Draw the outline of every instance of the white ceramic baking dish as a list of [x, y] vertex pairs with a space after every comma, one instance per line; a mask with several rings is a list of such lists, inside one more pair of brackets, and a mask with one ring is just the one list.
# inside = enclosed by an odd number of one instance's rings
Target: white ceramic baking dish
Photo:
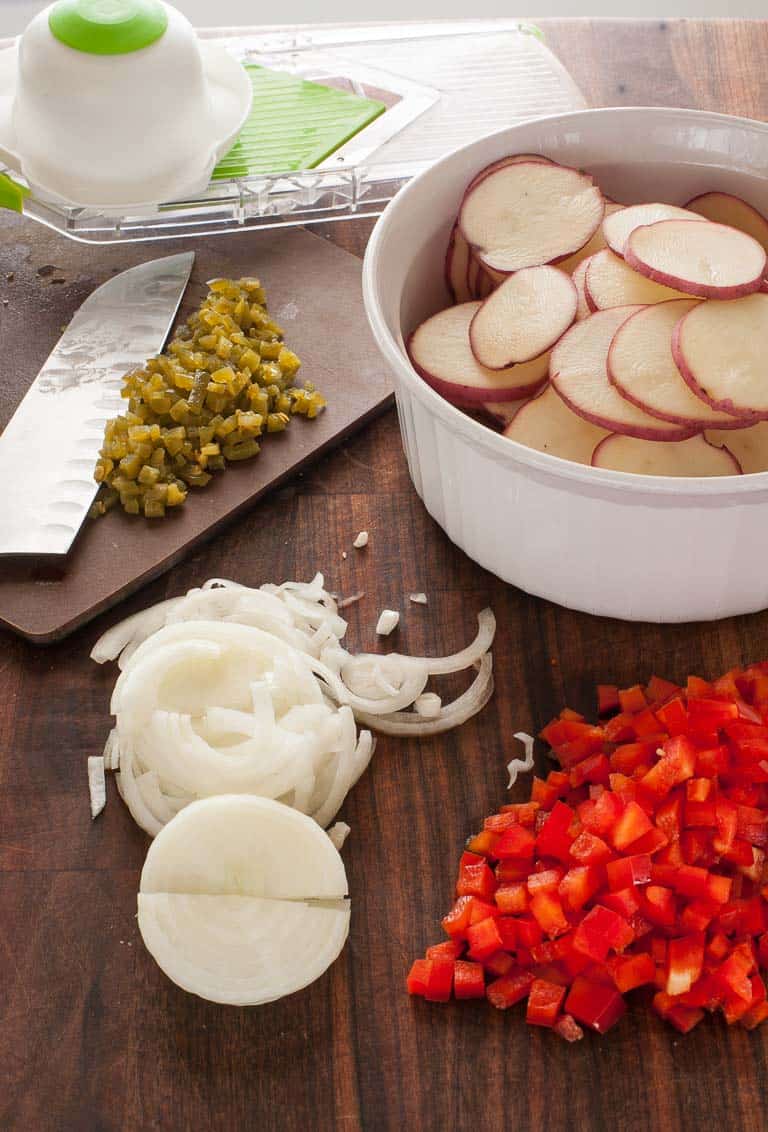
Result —
[[704, 112], [657, 108], [613, 108], [577, 112], [530, 121], [487, 136], [448, 155], [405, 187], [387, 207], [370, 240], [364, 266], [364, 297], [372, 331], [395, 379], [400, 427], [412, 480], [427, 509], [452, 540], [480, 565], [524, 590], [578, 610], [625, 619], [664, 622], [711, 620], [768, 607], [768, 473], [713, 479], [640, 476], [581, 466], [528, 449], [493, 432], [446, 402], [420, 379], [408, 361], [403, 341], [417, 324], [449, 302], [442, 277], [445, 247], [462, 192], [472, 174], [505, 154], [535, 151], [594, 173], [605, 193], [626, 204], [655, 199], [679, 204], [708, 189], [733, 192], [768, 214], [768, 124]]

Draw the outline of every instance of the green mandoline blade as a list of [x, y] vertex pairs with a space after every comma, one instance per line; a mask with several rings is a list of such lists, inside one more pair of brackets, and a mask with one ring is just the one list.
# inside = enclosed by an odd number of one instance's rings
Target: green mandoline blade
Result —
[[249, 63], [246, 67], [253, 86], [252, 109], [236, 143], [216, 167], [212, 176], [213, 181], [258, 175], [292, 172], [315, 167], [386, 110], [384, 103]]

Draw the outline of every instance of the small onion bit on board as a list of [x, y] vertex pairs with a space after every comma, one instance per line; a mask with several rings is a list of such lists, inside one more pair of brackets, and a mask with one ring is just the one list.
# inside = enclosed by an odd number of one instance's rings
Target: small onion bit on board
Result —
[[94, 819], [105, 809], [106, 799], [105, 761], [104, 756], [90, 756], [87, 761], [87, 765], [90, 805], [91, 818]]
[[534, 738], [529, 734], [522, 732], [517, 732], [512, 736], [523, 744], [525, 752], [524, 760], [517, 757], [513, 758], [507, 765], [507, 769], [509, 776], [508, 789], [510, 789], [515, 785], [519, 772], [530, 772], [534, 766]]
[[[491, 647], [496, 621], [488, 608], [478, 615], [478, 635], [470, 645], [451, 656], [435, 658], [350, 653], [341, 644], [348, 628], [320, 573], [309, 583], [290, 582], [253, 588], [215, 578], [183, 595], [137, 614], [107, 631], [91, 653], [99, 663], [117, 659], [121, 669], [110, 704], [116, 721], [105, 746], [103, 767], [117, 771], [117, 788], [136, 821], [152, 837], [194, 799], [227, 793], [253, 794], [279, 801], [306, 814], [326, 829], [372, 758], [375, 740], [366, 726], [385, 734], [408, 736], [434, 735], [459, 725], [485, 707], [493, 691]], [[473, 669], [477, 671], [469, 688], [451, 703], [425, 690], [430, 676]]]

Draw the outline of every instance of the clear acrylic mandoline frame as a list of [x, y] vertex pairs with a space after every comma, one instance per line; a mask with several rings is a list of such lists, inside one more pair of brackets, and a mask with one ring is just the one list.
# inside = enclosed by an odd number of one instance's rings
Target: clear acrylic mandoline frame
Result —
[[[255, 63], [383, 101], [387, 110], [312, 170], [213, 180], [205, 192], [194, 199], [171, 202], [130, 214], [54, 205], [26, 195], [23, 213], [75, 240], [96, 243], [133, 242], [311, 224], [379, 215], [392, 197], [409, 180], [446, 153], [482, 135], [527, 119], [585, 107], [584, 99], [567, 72], [543, 42], [537, 27], [511, 20], [277, 27], [201, 30], [201, 37], [219, 42], [244, 63]], [[14, 180], [25, 183], [16, 171], [5, 170]]]

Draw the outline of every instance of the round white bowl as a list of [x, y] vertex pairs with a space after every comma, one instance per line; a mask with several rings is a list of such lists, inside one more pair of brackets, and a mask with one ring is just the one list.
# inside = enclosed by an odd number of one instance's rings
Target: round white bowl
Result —
[[768, 604], [768, 472], [737, 477], [685, 478], [642, 476], [581, 466], [525, 447], [493, 432], [445, 401], [414, 372], [403, 342], [421, 321], [449, 303], [442, 272], [446, 245], [464, 187], [474, 173], [505, 154], [534, 151], [593, 173], [605, 194], [626, 203], [654, 200], [682, 203], [707, 189], [734, 192], [768, 214], [768, 124], [704, 112], [657, 108], [612, 108], [577, 112], [530, 121], [487, 136], [446, 156], [400, 191], [377, 223], [366, 252], [363, 281], [366, 310], [375, 339], [394, 376], [400, 427], [412, 480], [427, 509], [455, 544], [482, 566], [525, 591], [577, 610], [624, 619], [663, 622], [710, 620], [764, 609]]

